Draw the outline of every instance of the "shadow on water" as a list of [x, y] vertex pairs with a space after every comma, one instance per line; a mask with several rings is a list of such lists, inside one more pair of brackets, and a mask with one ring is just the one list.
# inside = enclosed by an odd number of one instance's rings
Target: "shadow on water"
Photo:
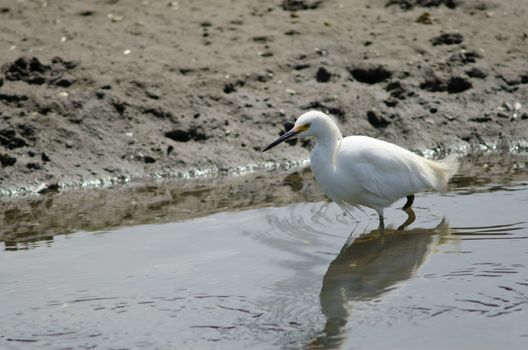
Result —
[[395, 289], [399, 283], [410, 279], [436, 247], [444, 242], [451, 232], [448, 222], [444, 218], [437, 226], [431, 229], [417, 228], [406, 230], [397, 230], [387, 229], [383, 235], [377, 230], [373, 230], [366, 234], [362, 234], [351, 243], [346, 243], [337, 256], [330, 264], [324, 276], [320, 297], [321, 310], [325, 317], [326, 321], [322, 335], [318, 337], [309, 344], [308, 349], [326, 349], [339, 348], [346, 336], [344, 329], [353, 307], [352, 302], [374, 300], [383, 294]]
[[[330, 263], [324, 276], [320, 296], [320, 308], [326, 320], [323, 331], [304, 348], [311, 349], [334, 349], [341, 348], [348, 337], [346, 326], [354, 311], [354, 303], [373, 301], [385, 294], [396, 289], [402, 283], [414, 277], [418, 270], [431, 255], [443, 244], [457, 240], [513, 239], [528, 239], [528, 235], [513, 237], [516, 231], [525, 230], [525, 222], [483, 227], [451, 227], [444, 217], [437, 226], [431, 229], [417, 228], [403, 231], [401, 226], [396, 230], [386, 230], [384, 235], [377, 230], [362, 234], [351, 243], [347, 242], [334, 260]], [[516, 307], [527, 302], [528, 298], [524, 298], [522, 303], [512, 304]], [[504, 312], [511, 312], [511, 305], [506, 305]], [[496, 305], [473, 301], [484, 305]]]
[[40, 196], [0, 199], [0, 243], [4, 242], [5, 250], [14, 250], [27, 249], [40, 242], [52, 243], [55, 236], [81, 231], [100, 231], [114, 229], [119, 227], [187, 220], [226, 211], [234, 211], [267, 206], [279, 206], [306, 200], [320, 200], [324, 196], [316, 189], [308, 168], [289, 174], [257, 175], [229, 178], [201, 179], [184, 181], [178, 180], [147, 184], [139, 184], [102, 189], [75, 190], [63, 193], [52, 193]]

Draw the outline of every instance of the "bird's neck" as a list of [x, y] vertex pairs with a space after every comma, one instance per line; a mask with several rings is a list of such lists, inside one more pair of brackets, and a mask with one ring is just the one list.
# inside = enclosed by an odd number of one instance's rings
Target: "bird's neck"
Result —
[[328, 130], [323, 134], [317, 135], [315, 140], [316, 144], [312, 152], [311, 161], [316, 163], [315, 166], [323, 166], [328, 170], [335, 169], [336, 160], [336, 155], [342, 136], [336, 125], [334, 128]]

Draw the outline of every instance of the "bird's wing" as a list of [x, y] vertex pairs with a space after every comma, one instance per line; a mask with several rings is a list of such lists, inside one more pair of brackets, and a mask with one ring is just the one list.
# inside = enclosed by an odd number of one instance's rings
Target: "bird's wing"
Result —
[[368, 137], [355, 136], [344, 138], [341, 142], [337, 160], [338, 166], [363, 189], [385, 201], [391, 203], [402, 197], [427, 189], [430, 185], [427, 172], [427, 160], [407, 150], [393, 144]]

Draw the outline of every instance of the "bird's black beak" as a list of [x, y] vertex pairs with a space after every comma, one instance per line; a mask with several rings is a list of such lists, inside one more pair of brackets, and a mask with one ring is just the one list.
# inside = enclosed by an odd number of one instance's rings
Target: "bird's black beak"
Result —
[[264, 152], [272, 148], [286, 140], [294, 136], [299, 132], [293, 128], [281, 136], [263, 149], [263, 153]]

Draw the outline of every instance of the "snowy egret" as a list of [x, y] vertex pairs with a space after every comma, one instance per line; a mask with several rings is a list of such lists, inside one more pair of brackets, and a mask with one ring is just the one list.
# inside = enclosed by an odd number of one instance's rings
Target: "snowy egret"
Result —
[[314, 137], [316, 143], [310, 155], [312, 173], [321, 189], [346, 212], [349, 213], [348, 206], [365, 206], [373, 209], [379, 214], [379, 230], [384, 231], [384, 209], [402, 197], [408, 197], [403, 209], [410, 208], [413, 203], [415, 193], [431, 189], [442, 192], [446, 190], [448, 181], [456, 173], [458, 166], [457, 156], [451, 155], [440, 161], [428, 160], [412, 152], [394, 144], [366, 136], [350, 136], [343, 138], [339, 128], [331, 117], [319, 111], [309, 111], [300, 116], [296, 121], [293, 128], [264, 148], [266, 151], [286, 140], [295, 137]]

